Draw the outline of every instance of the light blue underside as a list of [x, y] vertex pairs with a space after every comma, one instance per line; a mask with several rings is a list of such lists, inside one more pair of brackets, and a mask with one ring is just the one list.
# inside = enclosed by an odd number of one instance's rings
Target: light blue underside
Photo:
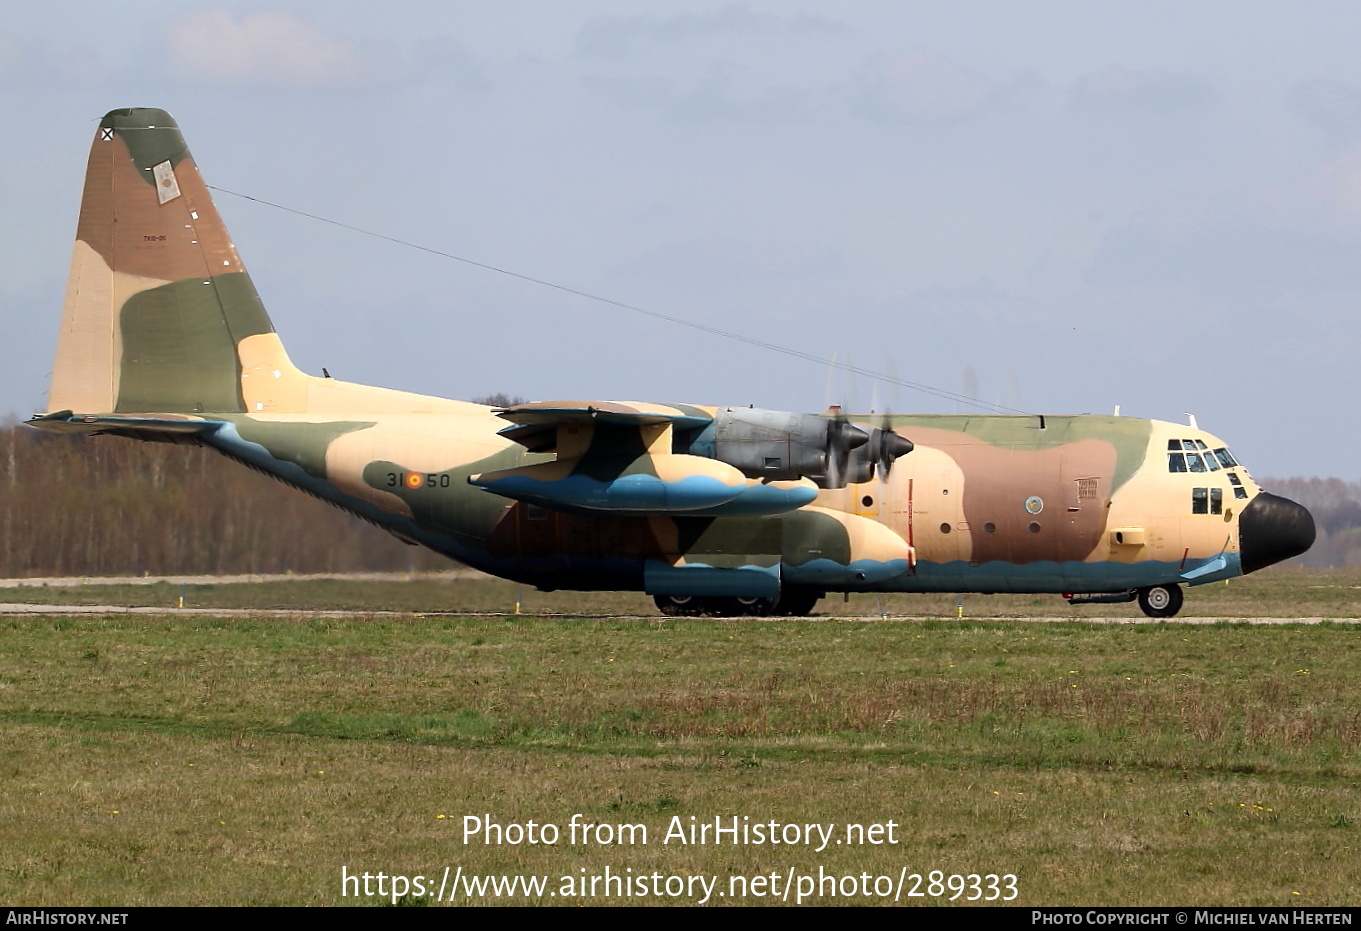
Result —
[[476, 484], [504, 497], [571, 509], [623, 514], [662, 514], [677, 513], [689, 516], [761, 516], [794, 510], [816, 500], [817, 490], [803, 487], [785, 488], [770, 485], [732, 486], [707, 476], [689, 476], [670, 483], [647, 473], [628, 475], [604, 482], [579, 473], [554, 481], [541, 481], [528, 476], [512, 475]]

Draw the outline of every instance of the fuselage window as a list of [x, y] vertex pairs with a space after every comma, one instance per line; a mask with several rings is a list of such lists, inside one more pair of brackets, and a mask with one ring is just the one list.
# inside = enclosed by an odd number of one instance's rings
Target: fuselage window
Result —
[[1214, 515], [1222, 514], [1223, 496], [1221, 488], [1210, 488], [1210, 513]]
[[1169, 463], [1169, 472], [1178, 473], [1183, 473], [1187, 471], [1185, 456], [1180, 452], [1168, 453]]

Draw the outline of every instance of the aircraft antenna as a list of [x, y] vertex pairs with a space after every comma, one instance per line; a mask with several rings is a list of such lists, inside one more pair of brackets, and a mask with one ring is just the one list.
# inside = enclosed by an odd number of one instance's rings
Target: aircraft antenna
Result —
[[[211, 190], [384, 241], [541, 286], [752, 346], [824, 366], [829, 365], [829, 360], [819, 355], [737, 333], [621, 301], [448, 252], [242, 193], [211, 185], [205, 185]], [[846, 372], [907, 388], [945, 400], [967, 405], [979, 409], [1018, 414], [1031, 413], [997, 404], [990, 404], [968, 396], [853, 365], [848, 362], [831, 362], [834, 366]]]

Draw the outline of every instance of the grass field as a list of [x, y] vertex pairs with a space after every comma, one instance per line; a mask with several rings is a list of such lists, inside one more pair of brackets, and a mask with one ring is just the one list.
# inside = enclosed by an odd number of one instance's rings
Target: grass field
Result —
[[[457, 894], [457, 903], [563, 903], [562, 879], [604, 874], [717, 877], [722, 893], [734, 877], [797, 876], [1015, 874], [1016, 904], [1347, 905], [1360, 900], [1361, 627], [1354, 623], [1357, 575], [1277, 573], [1188, 591], [1188, 615], [1339, 617], [1337, 623], [1277, 625], [1012, 621], [1009, 616], [1077, 614], [1056, 598], [970, 597], [958, 622], [953, 598], [889, 599], [884, 609], [915, 621], [827, 617], [769, 621], [611, 617], [647, 611], [638, 595], [524, 594], [524, 609], [567, 616], [146, 617], [116, 616], [0, 618], [0, 899], [11, 904], [378, 904], [392, 897], [342, 895], [342, 872], [427, 877], [432, 890], [445, 871], [551, 877], [542, 895]], [[484, 581], [419, 580], [410, 584], [310, 582], [188, 588], [187, 601], [207, 607], [395, 608], [412, 612], [507, 611], [515, 587]], [[736, 816], [751, 823], [846, 825], [895, 824], [893, 842], [810, 845], [662, 843], [669, 826]], [[2, 600], [173, 604], [179, 586], [11, 589]], [[463, 843], [466, 815], [559, 827], [557, 844]], [[569, 843], [571, 818], [648, 827], [648, 843]], [[697, 901], [692, 889], [674, 897], [598, 893], [585, 904]], [[819, 904], [873, 904], [889, 898], [827, 891]], [[745, 897], [711, 895], [710, 904], [769, 904], [750, 884]], [[944, 894], [901, 899], [925, 905], [949, 900]], [[876, 614], [876, 600], [860, 598], [850, 608]]]

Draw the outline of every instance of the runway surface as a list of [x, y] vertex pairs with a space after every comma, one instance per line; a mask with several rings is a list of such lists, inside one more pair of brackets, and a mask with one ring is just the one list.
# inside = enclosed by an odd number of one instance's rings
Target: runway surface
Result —
[[[480, 617], [574, 618], [664, 621], [682, 623], [699, 619], [644, 615], [523, 613], [516, 616], [507, 612], [409, 612], [370, 610], [202, 608], [165, 606], [64, 605], [38, 605], [0, 602], [0, 616], [19, 617], [57, 616], [126, 616], [279, 618], [285, 619], [335, 618], [340, 619], [391, 618]], [[1152, 619], [1141, 616], [1076, 618], [1071, 616], [1058, 617], [980, 616], [961, 618], [961, 623], [973, 621], [1012, 621], [1020, 623], [1140, 624], [1212, 625], [1217, 623], [1271, 625], [1288, 624], [1355, 623], [1354, 619], [1311, 617], [1179, 617], [1167, 619]], [[743, 619], [753, 622], [772, 622], [836, 620], [882, 621], [889, 622], [940, 621], [940, 616], [891, 615], [883, 618], [876, 614], [833, 614], [819, 613], [803, 619], [783, 617], [756, 617]]]
[[[164, 606], [132, 606], [89, 604], [29, 604], [0, 602], [0, 616], [17, 617], [61, 616], [150, 616], [179, 617], [275, 617], [283, 619], [332, 618], [342, 619], [452, 617], [514, 617], [510, 612], [348, 610], [271, 608], [211, 608]], [[0, 579], [0, 590], [37, 587], [72, 588], [94, 586], [209, 585], [251, 584], [324, 580], [398, 582], [426, 579], [459, 579], [492, 578], [474, 569], [463, 568], [434, 572], [286, 574], [257, 574], [226, 576], [57, 577]], [[1010, 621], [1036, 623], [1154, 624], [1206, 625], [1220, 623], [1244, 623], [1261, 625], [1339, 623], [1356, 623], [1356, 619], [1331, 617], [1181, 617], [1155, 620], [1135, 613], [1125, 617], [966, 615], [962, 621]], [[889, 622], [936, 621], [952, 619], [938, 615], [890, 615], [882, 618], [876, 612], [838, 614], [830, 603], [805, 620], [883, 620]], [[526, 611], [517, 616], [549, 619], [570, 617], [585, 618], [684, 622], [689, 619], [650, 614], [632, 615], [581, 613], [566, 614]], [[763, 617], [746, 619], [754, 622], [787, 621], [791, 618]]]

